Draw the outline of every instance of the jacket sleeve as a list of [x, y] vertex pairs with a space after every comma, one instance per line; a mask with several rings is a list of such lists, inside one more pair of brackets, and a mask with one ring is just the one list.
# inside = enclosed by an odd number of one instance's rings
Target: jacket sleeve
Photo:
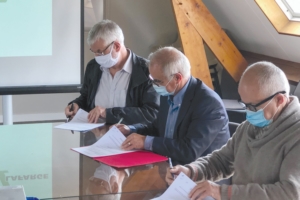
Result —
[[235, 133], [232, 138], [228, 140], [227, 144], [223, 146], [220, 150], [216, 150], [211, 154], [208, 155], [204, 157], [199, 158], [195, 161], [185, 166], [189, 168], [191, 172], [191, 176], [190, 178], [194, 181], [202, 181], [206, 180], [217, 181], [224, 178], [227, 178], [233, 175], [234, 171], [233, 165], [234, 157], [234, 150], [235, 136], [237, 135], [238, 131], [237, 129], [236, 135]]
[[[224, 110], [220, 102], [216, 100], [211, 99], [206, 101], [206, 103], [202, 103], [196, 102], [192, 105], [194, 110], [191, 116], [185, 116], [191, 118], [187, 128], [187, 132], [183, 134], [182, 133], [183, 137], [174, 137], [173, 139], [161, 137], [155, 137], [153, 143], [152, 147], [153, 151], [159, 154], [171, 157], [172, 159], [176, 160], [180, 163], [189, 163], [194, 161], [204, 153], [210, 146], [214, 142], [216, 137], [220, 134], [225, 134], [226, 130], [223, 128], [228, 126], [226, 126], [228, 120], [225, 113], [222, 111]], [[228, 141], [222, 141], [223, 145]]]
[[[106, 109], [106, 121], [108, 124], [112, 124], [117, 123], [123, 116], [123, 122], [121, 123], [128, 124], [140, 123], [145, 124], [151, 124], [157, 116], [159, 105], [160, 99], [159, 101], [159, 96], [154, 89], [152, 85], [152, 84], [147, 81], [141, 85], [142, 89], [142, 95], [136, 98], [140, 98], [140, 102], [139, 100], [140, 105], [139, 106], [131, 107], [118, 107], [110, 108]], [[140, 88], [135, 88], [138, 89]]]
[[69, 104], [74, 103], [78, 104], [79, 107], [84, 110], [88, 111], [87, 100], [88, 102], [88, 90], [90, 86], [89, 83], [91, 82], [90, 79], [90, 74], [92, 69], [90, 68], [93, 67], [88, 64], [84, 77], [84, 81], [82, 87], [80, 91], [80, 96], [74, 100], [69, 103]]

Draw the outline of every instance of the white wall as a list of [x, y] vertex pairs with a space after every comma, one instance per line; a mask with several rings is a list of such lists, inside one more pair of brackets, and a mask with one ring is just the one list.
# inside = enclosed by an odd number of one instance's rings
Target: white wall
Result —
[[[65, 94], [48, 94], [26, 95], [13, 95], [13, 114], [14, 114], [13, 118], [14, 122], [34, 121], [53, 120], [65, 119], [64, 109], [68, 102], [79, 96], [79, 93], [67, 93]], [[85, 52], [84, 56], [84, 60], [85, 66], [88, 61], [93, 58], [93, 54], [89, 50], [89, 48], [85, 41], [84, 51]], [[2, 113], [2, 98], [0, 95], [0, 124], [3, 120]], [[87, 32], [85, 32], [85, 40], [87, 36]]]

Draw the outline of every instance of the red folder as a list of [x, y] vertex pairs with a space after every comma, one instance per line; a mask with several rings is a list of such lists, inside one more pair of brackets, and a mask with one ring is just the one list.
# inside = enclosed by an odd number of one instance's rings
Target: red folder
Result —
[[103, 163], [107, 165], [119, 168], [126, 168], [130, 167], [143, 165], [155, 163], [165, 161], [167, 160], [167, 157], [159, 155], [149, 151], [135, 151], [137, 152], [132, 152], [123, 154], [108, 156], [101, 157], [97, 157], [93, 158], [95, 160]]

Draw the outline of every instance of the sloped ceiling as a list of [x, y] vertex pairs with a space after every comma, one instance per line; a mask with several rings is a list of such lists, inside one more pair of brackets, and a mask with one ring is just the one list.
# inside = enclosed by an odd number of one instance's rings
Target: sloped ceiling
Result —
[[270, 56], [300, 63], [300, 37], [278, 34], [278, 33], [257, 5], [254, 0], [202, 0], [221, 26], [225, 29], [231, 39], [239, 49]]

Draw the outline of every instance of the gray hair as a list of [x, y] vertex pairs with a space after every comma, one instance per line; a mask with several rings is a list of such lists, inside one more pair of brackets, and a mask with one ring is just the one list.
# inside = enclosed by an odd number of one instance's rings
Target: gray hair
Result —
[[150, 54], [148, 58], [149, 60], [149, 66], [150, 66], [155, 63], [161, 66], [165, 76], [168, 77], [176, 73], [181, 73], [184, 78], [186, 78], [190, 77], [190, 67], [191, 69], [190, 63], [187, 57], [181, 52], [175, 48], [173, 47], [164, 47], [159, 49], [153, 53]]
[[124, 44], [124, 37], [122, 29], [114, 22], [110, 20], [102, 20], [102, 21], [94, 25], [88, 34], [87, 41], [88, 45], [90, 45], [94, 44], [97, 40], [101, 39], [105, 41], [105, 45], [107, 45], [110, 43], [114, 41], [118, 41], [120, 44]]
[[255, 74], [253, 80], [257, 81], [258, 85], [258, 90], [267, 96], [270, 96], [280, 91], [286, 91], [286, 95], [288, 98], [290, 90], [290, 86], [287, 78], [285, 74], [282, 70], [272, 63], [270, 62], [264, 61], [260, 61], [262, 62], [258, 62], [251, 65], [246, 69], [242, 75], [241, 80], [241, 82], [247, 72], [251, 71]]

